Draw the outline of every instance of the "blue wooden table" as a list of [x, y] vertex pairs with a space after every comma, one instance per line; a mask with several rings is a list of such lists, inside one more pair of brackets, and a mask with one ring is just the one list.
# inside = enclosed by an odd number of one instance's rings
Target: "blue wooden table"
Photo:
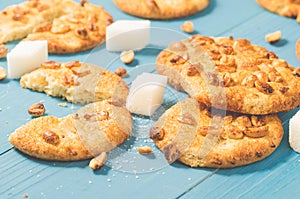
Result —
[[[67, 103], [67, 107], [58, 106], [63, 100], [46, 96], [46, 95], [21, 88], [18, 80], [7, 79], [0, 82], [0, 198], [23, 198], [25, 193], [31, 198], [163, 198], [261, 198], [297, 198], [300, 192], [300, 156], [289, 147], [288, 140], [288, 125], [289, 119], [297, 110], [279, 114], [284, 126], [285, 134], [280, 146], [272, 155], [262, 161], [247, 166], [231, 169], [220, 169], [190, 168], [176, 162], [171, 165], [167, 164], [147, 136], [147, 130], [155, 118], [150, 118], [150, 123], [144, 118], [134, 118], [135, 126], [133, 136], [122, 146], [110, 154], [107, 164], [100, 170], [94, 172], [88, 166], [89, 161], [69, 162], [54, 162], [44, 161], [29, 157], [17, 151], [7, 140], [10, 133], [20, 126], [32, 119], [27, 113], [27, 109], [32, 103], [43, 102], [47, 108], [46, 114], [61, 117], [74, 112], [78, 109], [79, 105]], [[284, 18], [266, 11], [257, 5], [256, 0], [211, 0], [209, 7], [202, 12], [189, 18], [166, 21], [152, 21], [153, 33], [149, 47], [137, 53], [135, 62], [126, 67], [130, 75], [124, 79], [129, 86], [134, 77], [144, 71], [155, 72], [154, 64], [156, 56], [162, 48], [166, 47], [170, 41], [190, 36], [180, 31], [180, 25], [186, 20], [192, 20], [195, 26], [195, 33], [211, 36], [232, 36], [236, 38], [247, 38], [253, 43], [266, 47], [269, 51], [274, 51], [280, 57], [286, 59], [292, 66], [299, 67], [299, 63], [295, 54], [295, 43], [300, 37], [300, 26], [294, 19]], [[49, 59], [59, 61], [70, 61], [77, 60], [96, 63], [113, 71], [118, 67], [124, 66], [118, 59], [118, 53], [107, 53], [103, 45], [96, 49], [78, 54], [63, 56], [50, 55]], [[112, 14], [115, 20], [124, 19], [138, 19], [123, 13], [116, 8], [111, 1], [90, 0], [93, 4], [100, 4]], [[135, 147], [144, 144], [154, 147], [155, 156], [149, 158], [136, 153]], [[280, 29], [283, 35], [281, 41], [272, 45], [263, 40], [265, 35]], [[171, 103], [187, 96], [177, 93], [168, 87], [167, 92], [174, 94], [166, 97]], [[1, 0], [0, 9], [4, 8], [10, 4], [22, 2], [20, 0], [8, 1]], [[0, 59], [0, 65], [7, 67], [6, 59]], [[8, 44], [10, 50], [19, 42], [12, 42]]]

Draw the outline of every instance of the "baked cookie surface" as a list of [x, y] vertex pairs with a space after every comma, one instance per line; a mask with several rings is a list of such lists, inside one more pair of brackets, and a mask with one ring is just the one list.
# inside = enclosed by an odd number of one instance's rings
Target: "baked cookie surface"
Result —
[[88, 103], [110, 98], [126, 101], [129, 90], [125, 82], [117, 75], [110, 71], [95, 65], [76, 61], [65, 63], [61, 63], [53, 61], [49, 61], [42, 64], [41, 67], [33, 71], [22, 76], [20, 80], [20, 85], [24, 88], [26, 88], [40, 92], [44, 92], [48, 95], [56, 97], [61, 97], [70, 102], [77, 103]]
[[274, 53], [269, 51], [262, 47], [252, 44], [247, 39], [219, 38], [207, 37], [199, 35], [194, 35], [188, 39], [170, 44], [169, 48], [161, 52], [158, 57], [156, 63], [156, 68], [159, 74], [168, 76], [168, 82], [177, 89], [185, 91], [192, 97], [196, 98], [198, 101], [217, 108], [241, 113], [252, 114], [267, 114], [291, 110], [300, 105], [300, 73], [299, 69], [292, 67], [284, 60], [277, 57]]
[[[300, 24], [300, 16], [299, 14], [300, 10], [300, 1], [298, 0], [257, 0], [257, 3], [263, 7], [264, 8], [270, 11], [275, 13], [286, 17], [297, 18], [297, 20]], [[297, 16], [299, 15], [299, 17]]]
[[245, 165], [261, 160], [270, 155], [277, 147], [280, 143], [283, 136], [283, 129], [280, 119], [275, 115], [253, 116], [228, 112], [225, 114], [212, 113], [205, 105], [197, 103], [193, 98], [189, 98], [174, 105], [163, 114], [149, 132], [150, 137], [164, 154], [170, 164], [178, 159], [181, 162], [192, 167], [229, 168]]
[[29, 0], [31, 1], [26, 1], [17, 5], [13, 5], [8, 7], [1, 12], [0, 13], [0, 44], [8, 42], [14, 40], [21, 39], [25, 37], [39, 24], [48, 21], [52, 21], [56, 17], [60, 16], [63, 12], [63, 7], [66, 0], [63, 1], [59, 0]]
[[179, 18], [189, 16], [201, 11], [206, 8], [209, 4], [209, 0], [114, 0], [115, 5], [119, 8], [124, 12], [129, 14], [143, 18], [154, 19], [168, 19]]
[[27, 36], [26, 40], [48, 40], [48, 52], [54, 54], [67, 54], [85, 51], [93, 48], [101, 44], [105, 41], [106, 33], [106, 27], [111, 24], [113, 20], [112, 16], [101, 7], [92, 4], [88, 2], [84, 2], [75, 6], [66, 9], [71, 9], [66, 13], [50, 22], [46, 22], [41, 24], [34, 28], [33, 32]]
[[89, 159], [98, 155], [103, 152], [106, 152], [111, 150], [123, 142], [131, 135], [132, 123], [132, 118], [130, 112], [122, 105], [113, 105], [116, 104], [109, 100], [101, 101], [89, 104], [80, 109], [76, 114], [72, 114], [62, 118], [58, 118], [53, 116], [44, 116], [32, 120], [15, 130], [9, 137], [11, 144], [24, 153], [37, 158], [48, 160], [68, 161]]

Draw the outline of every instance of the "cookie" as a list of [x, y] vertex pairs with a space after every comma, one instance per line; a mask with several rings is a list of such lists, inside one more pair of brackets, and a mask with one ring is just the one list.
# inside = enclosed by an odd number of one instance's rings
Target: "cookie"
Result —
[[41, 67], [33, 71], [22, 76], [20, 80], [20, 84], [22, 87], [40, 92], [44, 92], [48, 95], [65, 99], [70, 102], [77, 103], [88, 103], [110, 98], [126, 101], [129, 91], [128, 87], [122, 78], [110, 71], [95, 65], [76, 61], [65, 63], [61, 63], [53, 61], [49, 61], [42, 64]]
[[189, 16], [201, 11], [206, 8], [209, 4], [209, 0], [175, 0], [171, 1], [163, 0], [114, 0], [115, 5], [124, 12], [138, 17], [152, 19], [171, 19], [185, 17]]
[[168, 82], [177, 89], [185, 91], [191, 96], [197, 99], [198, 101], [217, 108], [245, 114], [256, 114], [260, 115], [292, 110], [300, 105], [300, 69], [292, 67], [284, 60], [277, 57], [274, 53], [269, 51], [262, 47], [252, 44], [249, 40], [228, 38], [222, 37], [218, 38], [208, 37], [199, 35], [195, 35], [187, 39], [170, 44], [168, 48], [161, 52], [157, 58], [156, 64], [156, 68], [159, 74], [168, 76]]
[[69, 161], [82, 160], [91, 158], [96, 156], [103, 152], [109, 151], [116, 147], [126, 140], [131, 135], [132, 123], [132, 118], [130, 112], [123, 106], [115, 106], [109, 99], [89, 104], [83, 107], [75, 114], [68, 115], [62, 118], [58, 118], [54, 116], [43, 116], [32, 120], [20, 127], [10, 134], [9, 139], [10, 143], [22, 152], [30, 156], [46, 160]]
[[274, 152], [279, 145], [282, 139], [284, 133], [280, 119], [275, 114], [271, 115], [256, 116], [252, 115], [246, 115], [228, 112], [224, 114], [212, 111], [207, 106], [200, 104], [192, 98], [189, 98], [176, 104], [166, 111], [158, 120], [151, 129], [149, 133], [150, 138], [154, 141], [156, 145], [164, 154], [167, 161], [171, 163], [177, 160], [192, 167], [227, 168], [231, 168], [249, 164], [262, 160]]
[[106, 27], [111, 24], [113, 20], [112, 16], [101, 7], [92, 4], [88, 2], [82, 2], [80, 6], [79, 4], [71, 9], [71, 11], [55, 19], [51, 22], [46, 22], [39, 25], [27, 36], [26, 40], [48, 40], [48, 52], [54, 54], [68, 54], [80, 52], [88, 50], [93, 48], [101, 44], [105, 41], [106, 33]]
[[300, 22], [300, 18], [298, 18], [298, 17], [300, 10], [300, 1], [298, 0], [257, 0], [257, 3], [263, 7], [264, 8], [272, 12], [286, 17], [297, 18], [297, 21]]
[[55, 18], [59, 16], [63, 13], [63, 8], [65, 4], [66, 0], [63, 1], [59, 0], [29, 0], [31, 1], [26, 1], [17, 5], [13, 5], [8, 7], [1, 12], [0, 13], [0, 44], [15, 40], [24, 38], [38, 25], [43, 22], [51, 21]]

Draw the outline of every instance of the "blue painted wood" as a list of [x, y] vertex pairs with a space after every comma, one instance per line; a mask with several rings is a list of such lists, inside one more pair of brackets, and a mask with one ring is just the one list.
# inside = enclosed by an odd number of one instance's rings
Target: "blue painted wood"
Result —
[[[250, 198], [261, 196], [268, 198], [280, 198], [285, 197], [294, 198], [299, 192], [299, 156], [288, 147], [288, 120], [297, 110], [279, 114], [284, 124], [285, 136], [281, 144], [274, 154], [262, 161], [251, 165], [233, 169], [217, 170], [212, 169], [190, 168], [178, 163], [169, 165], [164, 162], [160, 152], [154, 147], [155, 158], [149, 159], [136, 153], [135, 147], [147, 143], [147, 145], [154, 146], [152, 142], [139, 131], [149, 128], [148, 119], [135, 117], [135, 131], [132, 137], [118, 149], [109, 155], [108, 164], [99, 171], [94, 172], [87, 166], [89, 161], [69, 162], [48, 162], [31, 158], [13, 149], [7, 140], [7, 135], [32, 118], [27, 113], [28, 106], [39, 101], [43, 102], [46, 106], [46, 114], [60, 117], [74, 112], [81, 106], [68, 103], [67, 107], [58, 106], [63, 100], [46, 96], [42, 93], [33, 92], [20, 87], [18, 80], [4, 80], [0, 84], [0, 198], [21, 198], [24, 194], [28, 194], [30, 198], [148, 198], [174, 198], [178, 197], [187, 198]], [[299, 63], [295, 55], [295, 43], [298, 39], [299, 25], [292, 19], [282, 17], [268, 12], [258, 6], [254, 0], [229, 0], [223, 1], [211, 0], [210, 6], [202, 12], [196, 15], [182, 19], [163, 21], [152, 21], [152, 27], [156, 27], [152, 31], [151, 45], [136, 54], [136, 61], [128, 66], [124, 66], [118, 58], [119, 53], [107, 53], [103, 45], [91, 51], [72, 55], [60, 56], [49, 55], [49, 59], [59, 61], [69, 61], [78, 60], [93, 63], [107, 68], [112, 71], [121, 66], [126, 68], [129, 72], [129, 76], [124, 79], [129, 86], [135, 77], [143, 71], [154, 72], [154, 66], [156, 55], [172, 41], [190, 36], [181, 32], [180, 25], [186, 20], [194, 21], [196, 33], [215, 36], [233, 36], [237, 38], [249, 38], [253, 43], [264, 46], [273, 51], [296, 67]], [[101, 1], [91, 0], [92, 3], [100, 4], [112, 14], [115, 20], [122, 19], [139, 19], [123, 13], [115, 7], [111, 1]], [[274, 46], [264, 41], [265, 34], [280, 29], [283, 33], [283, 40]], [[175, 92], [172, 88], [167, 87], [168, 94], [165, 98], [166, 108], [179, 99], [184, 98], [184, 94]], [[0, 10], [10, 4], [21, 2], [20, 0], [1, 1]], [[7, 67], [6, 59], [0, 59], [0, 65]], [[9, 50], [13, 48], [17, 42], [8, 43]], [[114, 153], [120, 153], [117, 157]]]

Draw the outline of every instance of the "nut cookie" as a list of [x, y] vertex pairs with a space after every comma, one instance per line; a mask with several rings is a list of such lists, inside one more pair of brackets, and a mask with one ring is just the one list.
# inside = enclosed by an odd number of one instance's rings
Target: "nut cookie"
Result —
[[125, 103], [129, 91], [128, 87], [122, 78], [110, 71], [92, 64], [89, 64], [76, 61], [65, 63], [61, 63], [53, 61], [43, 62], [39, 68], [22, 76], [20, 80], [20, 85], [24, 88], [26, 88], [40, 92], [44, 92], [48, 95], [56, 97], [61, 97], [70, 102], [77, 103], [88, 103], [110, 98], [123, 100]]
[[168, 19], [179, 18], [189, 16], [201, 11], [206, 8], [209, 4], [209, 0], [153, 0], [113, 0], [116, 6], [124, 12], [134, 16], [151, 19], [163, 19], [161, 20]]
[[106, 152], [111, 150], [123, 142], [131, 135], [132, 123], [132, 118], [130, 113], [124, 106], [114, 105], [109, 99], [89, 104], [83, 107], [75, 114], [68, 115], [62, 118], [58, 118], [53, 116], [43, 116], [32, 120], [17, 129], [8, 137], [11, 144], [24, 153], [34, 157], [47, 160], [68, 161], [82, 160], [91, 158], [96, 156], [103, 152]]
[[275, 115], [265, 115], [261, 116], [237, 114], [228, 112], [224, 115], [216, 113], [215, 114], [206, 106], [197, 102], [193, 98], [189, 98], [176, 104], [166, 111], [158, 120], [151, 129], [149, 133], [150, 137], [164, 154], [167, 161], [171, 163], [178, 159], [181, 162], [192, 167], [229, 168], [250, 164], [254, 162], [262, 160], [268, 156], [277, 148], [281, 141], [284, 133], [280, 119]]
[[76, 6], [69, 12], [55, 19], [51, 22], [46, 22], [41, 24], [34, 28], [33, 32], [27, 36], [26, 40], [48, 40], [48, 52], [54, 54], [67, 54], [85, 51], [93, 48], [99, 45], [105, 41], [106, 33], [106, 27], [111, 24], [113, 20], [112, 16], [101, 7], [97, 6], [85, 1], [80, 2], [82, 3]]
[[[300, 10], [300, 1], [298, 0], [256, 0], [259, 5], [268, 10], [275, 13], [286, 17], [297, 18], [297, 22], [299, 22], [300, 24], [300, 16], [299, 14]], [[299, 15], [299, 17], [297, 16]]]
[[300, 70], [291, 66], [284, 60], [277, 57], [274, 53], [269, 51], [262, 47], [252, 44], [247, 39], [237, 39], [221, 37], [217, 38], [195, 35], [187, 39], [170, 44], [170, 46], [159, 54], [156, 63], [156, 68], [159, 74], [168, 76], [168, 82], [177, 89], [185, 91], [191, 96], [197, 99], [198, 101], [217, 108], [230, 111], [248, 114], [267, 114], [291, 110], [300, 105]]
[[63, 8], [65, 7], [66, 3], [71, 6], [72, 1], [64, 0], [63, 1], [59, 0], [29, 0], [24, 2], [17, 5], [13, 5], [8, 7], [0, 12], [0, 44], [8, 42], [14, 40], [21, 39], [25, 37], [38, 25], [43, 22], [51, 21], [55, 18], [59, 16], [63, 13]]

